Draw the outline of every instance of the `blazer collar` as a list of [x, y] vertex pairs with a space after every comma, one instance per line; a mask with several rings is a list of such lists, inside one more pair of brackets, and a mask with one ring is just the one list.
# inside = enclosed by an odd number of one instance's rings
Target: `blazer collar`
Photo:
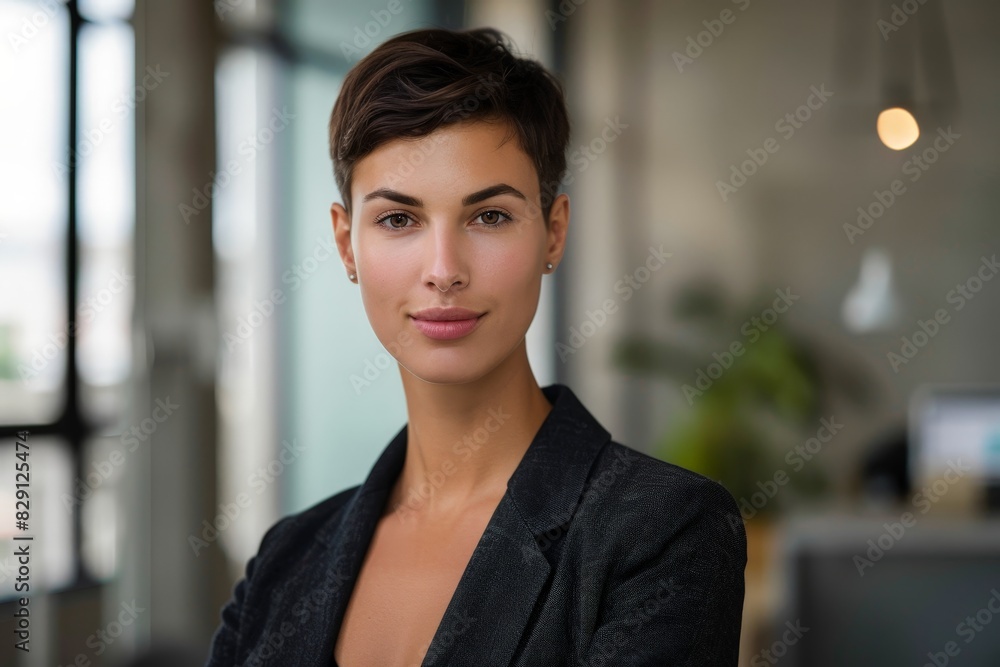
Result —
[[[566, 385], [557, 383], [541, 388], [552, 407], [508, 482], [507, 490], [492, 516], [465, 569], [421, 666], [452, 664], [508, 665], [551, 567], [539, 543], [539, 536], [568, 522], [582, 496], [586, 480], [599, 451], [612, 437]], [[401, 471], [405, 459], [408, 425], [403, 426], [378, 458], [367, 478], [351, 497], [339, 517], [318, 530], [316, 539], [330, 551], [323, 592], [331, 604], [316, 620], [327, 624], [326, 641], [317, 646], [316, 664], [329, 664], [353, 587], [390, 492]]]

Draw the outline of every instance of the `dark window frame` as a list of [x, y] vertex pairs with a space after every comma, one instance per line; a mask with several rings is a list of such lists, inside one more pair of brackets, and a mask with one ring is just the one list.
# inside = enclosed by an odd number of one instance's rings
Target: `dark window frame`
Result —
[[[65, 373], [63, 383], [63, 404], [58, 416], [54, 421], [46, 423], [16, 423], [0, 425], [0, 440], [17, 440], [19, 432], [29, 431], [29, 440], [42, 436], [52, 437], [66, 443], [71, 457], [74, 480], [84, 478], [84, 444], [97, 432], [97, 425], [87, 420], [80, 402], [80, 378], [77, 368], [77, 326], [79, 253], [77, 199], [77, 160], [75, 148], [78, 140], [79, 112], [78, 106], [79, 94], [78, 72], [79, 54], [79, 37], [85, 25], [95, 23], [80, 14], [77, 0], [65, 0], [63, 11], [67, 12], [69, 21], [67, 122], [68, 126], [66, 150], [67, 159], [67, 230], [64, 249], [65, 263], [66, 314], [68, 326]], [[86, 568], [82, 555], [83, 530], [81, 504], [74, 503], [72, 509], [72, 532], [71, 545], [74, 577], [68, 585], [53, 589], [57, 591], [72, 590], [94, 586], [100, 583]]]

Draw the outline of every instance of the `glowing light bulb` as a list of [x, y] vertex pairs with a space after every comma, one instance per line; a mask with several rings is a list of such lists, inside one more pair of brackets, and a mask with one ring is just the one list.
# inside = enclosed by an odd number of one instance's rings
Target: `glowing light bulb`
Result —
[[920, 133], [918, 124], [913, 115], [905, 109], [897, 107], [884, 110], [879, 114], [877, 122], [877, 131], [880, 139], [886, 146], [894, 150], [902, 150], [910, 146], [917, 141]]

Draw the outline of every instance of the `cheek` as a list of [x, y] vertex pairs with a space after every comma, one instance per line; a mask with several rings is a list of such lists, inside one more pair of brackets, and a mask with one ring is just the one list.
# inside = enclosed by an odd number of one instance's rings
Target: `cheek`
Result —
[[489, 285], [486, 289], [493, 294], [496, 301], [506, 313], [504, 317], [507, 326], [519, 329], [526, 326], [535, 315], [542, 279], [543, 251], [533, 244], [514, 244], [487, 254], [478, 263], [478, 271], [481, 281]]
[[539, 244], [522, 242], [503, 243], [485, 244], [478, 253], [476, 264], [482, 273], [490, 275], [492, 279], [502, 278], [501, 284], [517, 283], [521, 285], [530, 284], [541, 275], [543, 250]]
[[407, 270], [404, 265], [389, 258], [377, 248], [368, 248], [354, 253], [360, 277], [359, 288], [363, 305], [372, 328], [381, 341], [386, 335], [390, 338], [395, 334], [385, 328], [393, 326], [393, 321], [398, 311], [397, 300], [406, 292], [403, 286], [406, 281]]
[[415, 263], [416, 255], [412, 252], [407, 252], [401, 244], [366, 243], [355, 250], [355, 260], [362, 278], [363, 292], [383, 294], [387, 292], [400, 295], [400, 286], [412, 280], [416, 269]]

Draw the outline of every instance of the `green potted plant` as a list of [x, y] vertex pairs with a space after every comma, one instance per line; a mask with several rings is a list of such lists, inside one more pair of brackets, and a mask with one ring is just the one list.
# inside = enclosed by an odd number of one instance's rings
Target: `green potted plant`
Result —
[[732, 308], [714, 284], [701, 281], [685, 291], [671, 307], [682, 324], [673, 337], [660, 340], [639, 336], [626, 337], [615, 344], [613, 362], [627, 372], [658, 375], [677, 383], [691, 409], [678, 416], [654, 446], [655, 456], [701, 473], [722, 483], [740, 503], [744, 518], [773, 516], [791, 503], [822, 495], [830, 485], [821, 462], [795, 463], [790, 451], [816, 434], [832, 393], [842, 390], [852, 401], [862, 405], [870, 397], [867, 379], [861, 371], [847, 363], [820, 363], [823, 356], [815, 343], [795, 334], [778, 308], [791, 308], [775, 299], [775, 292], [764, 293], [743, 308]]

